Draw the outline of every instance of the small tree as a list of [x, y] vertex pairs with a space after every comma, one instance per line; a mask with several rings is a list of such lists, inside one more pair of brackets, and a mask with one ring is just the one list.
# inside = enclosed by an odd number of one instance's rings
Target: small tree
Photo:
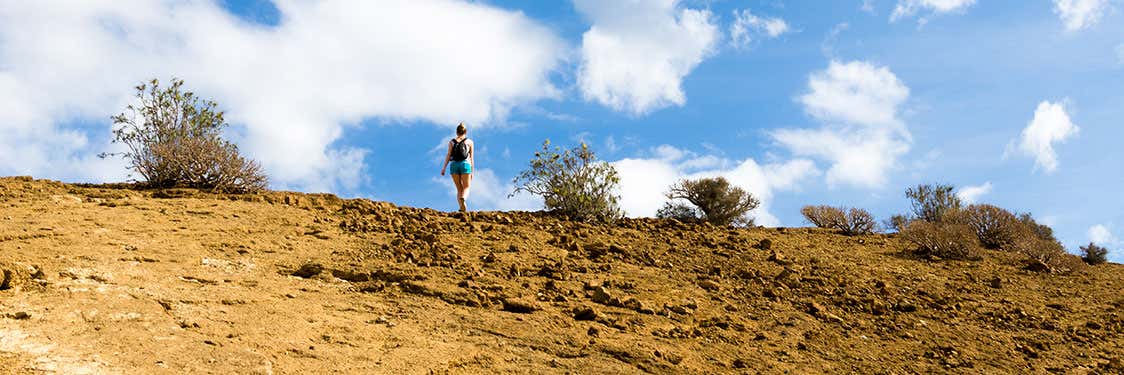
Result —
[[524, 171], [514, 179], [516, 187], [510, 196], [522, 191], [541, 196], [547, 209], [561, 213], [576, 221], [611, 221], [624, 216], [619, 206], [619, 196], [614, 193], [620, 181], [617, 171], [611, 164], [597, 160], [595, 154], [584, 142], [578, 147], [564, 151], [557, 147], [551, 149], [549, 140], [545, 140], [541, 149], [530, 162], [530, 169]]
[[140, 175], [148, 186], [160, 188], [173, 187], [190, 187], [222, 192], [249, 192], [263, 190], [268, 182], [259, 164], [240, 155], [236, 146], [220, 137], [222, 131], [227, 125], [215, 102], [198, 98], [194, 93], [182, 90], [183, 80], [173, 79], [170, 87], [161, 87], [157, 79], [135, 86], [138, 105], [128, 105], [126, 112], [112, 117], [114, 124], [114, 143], [123, 143], [129, 151], [114, 154], [104, 153], [100, 157], [121, 156], [129, 161], [129, 168]]
[[905, 194], [911, 201], [912, 212], [915, 217], [921, 220], [929, 222], [938, 222], [942, 221], [945, 215], [951, 211], [959, 209], [963, 205], [961, 201], [954, 192], [954, 187], [950, 185], [938, 184], [923, 184], [915, 187], [907, 189]]
[[749, 193], [739, 187], [731, 185], [723, 176], [713, 178], [703, 178], [695, 180], [683, 180], [671, 186], [669, 191], [666, 195], [670, 199], [684, 199], [693, 205], [701, 212], [704, 219], [709, 222], [716, 225], [753, 225], [753, 220], [747, 216], [748, 212], [759, 206], [760, 202]]
[[1091, 242], [1086, 246], [1079, 247], [1082, 253], [1082, 258], [1087, 264], [1092, 265], [1102, 264], [1107, 262], [1107, 256], [1108, 250]]

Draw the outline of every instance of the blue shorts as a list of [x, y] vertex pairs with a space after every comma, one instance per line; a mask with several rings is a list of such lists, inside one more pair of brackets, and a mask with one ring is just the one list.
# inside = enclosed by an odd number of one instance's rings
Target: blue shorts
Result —
[[471, 164], [467, 161], [450, 161], [450, 173], [455, 175], [458, 174], [472, 174], [472, 168]]

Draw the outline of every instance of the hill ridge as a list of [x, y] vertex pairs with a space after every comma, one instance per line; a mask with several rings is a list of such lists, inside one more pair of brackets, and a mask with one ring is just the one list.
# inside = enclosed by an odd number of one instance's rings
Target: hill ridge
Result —
[[907, 244], [893, 235], [844, 236], [818, 228], [725, 228], [653, 219], [626, 219], [609, 226], [569, 222], [544, 212], [481, 212], [464, 215], [331, 195], [279, 192], [242, 195], [215, 194], [187, 189], [135, 190], [126, 185], [78, 185], [20, 177], [0, 179], [0, 267], [4, 276], [0, 294], [0, 368], [10, 372], [305, 372], [513, 372], [556, 373], [841, 372], [892, 373], [948, 371], [993, 372], [1124, 372], [1123, 265], [1107, 264], [1073, 275], [1047, 275], [1021, 270], [1016, 255], [989, 251], [983, 261], [928, 261], [910, 255]]

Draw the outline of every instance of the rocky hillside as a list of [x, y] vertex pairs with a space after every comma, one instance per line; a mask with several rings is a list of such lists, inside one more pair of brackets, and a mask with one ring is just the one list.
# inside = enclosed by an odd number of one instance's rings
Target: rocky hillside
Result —
[[609, 227], [567, 222], [543, 213], [475, 213], [468, 217], [365, 200], [342, 200], [334, 196], [276, 192], [239, 196], [214, 195], [191, 190], [137, 191], [125, 186], [79, 186], [25, 178], [3, 178], [0, 189], [0, 374], [15, 373], [641, 373], [932, 373], [1103, 373], [1124, 372], [1124, 266], [1108, 263], [1071, 276], [1024, 271], [1014, 255], [992, 251], [980, 262], [922, 260], [910, 255], [903, 240], [885, 235], [847, 237], [818, 228], [733, 229], [655, 220], [626, 220]]

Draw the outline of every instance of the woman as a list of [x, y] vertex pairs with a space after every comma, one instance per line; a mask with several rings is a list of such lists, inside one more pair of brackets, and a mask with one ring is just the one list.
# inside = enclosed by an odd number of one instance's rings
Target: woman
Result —
[[466, 200], [468, 196], [469, 188], [472, 178], [472, 167], [474, 164], [474, 142], [466, 137], [467, 131], [462, 121], [456, 128], [456, 137], [449, 142], [444, 164], [441, 170], [441, 175], [444, 176], [446, 167], [450, 167], [450, 173], [457, 190], [458, 203], [460, 212], [467, 212]]

